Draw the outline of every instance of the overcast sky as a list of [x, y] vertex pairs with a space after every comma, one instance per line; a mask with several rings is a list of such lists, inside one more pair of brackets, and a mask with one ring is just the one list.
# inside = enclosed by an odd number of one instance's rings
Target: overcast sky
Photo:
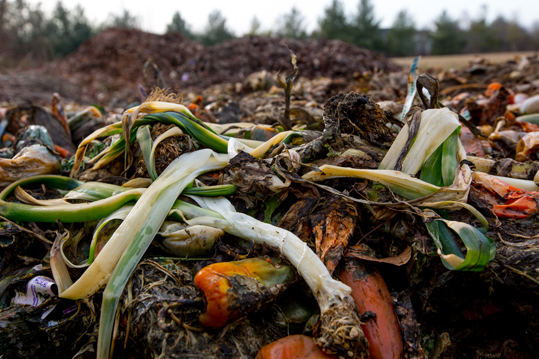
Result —
[[[206, 24], [209, 12], [219, 9], [227, 20], [227, 24], [238, 36], [248, 32], [252, 19], [255, 15], [262, 25], [260, 30], [268, 30], [275, 27], [276, 19], [281, 15], [288, 12], [295, 5], [304, 16], [309, 32], [316, 28], [325, 8], [331, 4], [332, 0], [182, 0], [63, 0], [64, 7], [72, 10], [77, 4], [83, 7], [88, 18], [98, 24], [106, 20], [110, 13], [121, 14], [126, 9], [138, 17], [143, 30], [158, 33], [163, 33], [177, 10], [195, 32], [202, 30]], [[381, 27], [390, 27], [398, 12], [405, 7], [416, 23], [417, 28], [431, 27], [435, 18], [445, 9], [454, 18], [461, 18], [465, 27], [467, 19], [479, 17], [483, 3], [488, 5], [487, 17], [490, 21], [501, 14], [508, 19], [516, 18], [520, 24], [529, 27], [539, 22], [539, 0], [494, 0], [486, 1], [464, 0], [437, 1], [405, 0], [372, 0], [377, 18], [381, 20]], [[27, 0], [31, 3], [36, 4], [41, 3], [41, 8], [46, 11], [53, 11], [57, 0]], [[355, 13], [360, 0], [342, 0], [347, 14], [351, 15]]]

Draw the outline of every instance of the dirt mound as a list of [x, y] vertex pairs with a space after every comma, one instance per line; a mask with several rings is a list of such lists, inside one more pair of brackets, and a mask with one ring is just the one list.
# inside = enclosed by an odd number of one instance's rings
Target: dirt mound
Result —
[[372, 52], [338, 40], [319, 39], [315, 40], [305, 40], [281, 39], [265, 37], [244, 37], [221, 43], [196, 54], [187, 66], [182, 67], [183, 71], [192, 75], [187, 83], [192, 84], [198, 84], [203, 87], [217, 83], [242, 81], [251, 73], [262, 70], [273, 71], [287, 71], [291, 70], [289, 49], [296, 54], [299, 70], [299, 76], [310, 78], [321, 76], [333, 78], [350, 78], [356, 72], [372, 71], [374, 70], [395, 71], [401, 68], [382, 56], [377, 56]]
[[68, 78], [72, 81], [81, 84], [82, 98], [92, 100], [109, 98], [111, 96], [123, 98], [137, 96], [137, 83], [144, 83], [144, 77], [142, 71], [144, 64], [150, 57], [168, 77], [174, 77], [173, 71], [198, 53], [204, 50], [203, 46], [192, 42], [178, 33], [169, 33], [162, 35], [147, 33], [139, 30], [114, 28], [106, 30], [82, 44], [76, 52], [62, 59], [45, 66], [44, 70], [48, 72], [52, 69], [57, 75]]
[[164, 35], [158, 35], [144, 32], [139, 30], [114, 28], [105, 31], [86, 42], [72, 55], [64, 59], [60, 64], [66, 67], [66, 73], [78, 73], [85, 76], [105, 74], [116, 79], [133, 79], [140, 78], [142, 65], [148, 58], [152, 58], [165, 69], [175, 68], [185, 63], [187, 59], [197, 54], [203, 47], [190, 41], [178, 33], [171, 32]]
[[150, 58], [157, 64], [167, 84], [177, 90], [195, 87], [200, 88], [223, 82], [242, 82], [251, 73], [262, 70], [275, 71], [281, 70], [287, 71], [291, 68], [289, 49], [297, 55], [300, 76], [311, 78], [319, 76], [351, 78], [357, 72], [381, 70], [391, 72], [400, 68], [388, 60], [369, 51], [341, 41], [324, 39], [303, 41], [262, 37], [247, 37], [235, 39], [210, 47], [205, 47], [189, 40], [177, 33], [169, 33], [162, 35], [147, 33], [139, 30], [114, 28], [106, 30], [83, 44], [75, 53], [61, 60], [52, 63], [44, 67], [44, 72], [53, 73], [82, 85], [80, 98], [89, 101], [101, 100], [107, 98], [137, 99], [137, 82], [149, 86], [143, 75], [143, 64]]

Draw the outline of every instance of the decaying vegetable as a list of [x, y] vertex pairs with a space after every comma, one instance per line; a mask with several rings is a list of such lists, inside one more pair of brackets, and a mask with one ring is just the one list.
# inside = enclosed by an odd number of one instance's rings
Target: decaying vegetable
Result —
[[497, 160], [472, 156], [467, 156], [467, 160], [471, 162], [475, 167], [475, 171], [487, 173], [493, 175], [526, 180], [532, 180], [537, 172], [539, 171], [539, 162], [535, 161], [521, 162], [516, 161], [509, 158]]
[[[135, 187], [136, 188], [118, 186], [99, 182], [84, 182], [62, 176], [50, 175], [44, 175], [26, 178], [13, 183], [0, 192], [0, 215], [13, 220], [31, 220], [37, 222], [55, 222], [59, 220], [65, 223], [81, 222], [105, 218], [129, 202], [138, 200], [147, 189]], [[31, 185], [45, 185], [50, 188], [62, 190], [67, 192], [63, 199], [38, 201], [34, 198], [30, 199], [28, 195], [24, 195], [22, 189], [17, 190], [18, 186]], [[236, 188], [232, 185], [223, 185], [219, 186], [210, 186], [203, 188], [187, 188], [181, 193], [202, 196], [208, 195], [212, 196], [227, 195], [234, 193]], [[198, 207], [177, 199], [173, 204], [171, 216], [175, 220], [182, 220], [182, 216], [175, 214], [176, 210], [193, 216], [202, 215], [206, 213]], [[27, 204], [12, 202], [6, 202], [5, 198], [14, 192], [18, 192], [26, 198], [19, 196], [22, 201]], [[72, 200], [81, 201], [91, 201], [91, 203], [71, 203]]]
[[200, 323], [209, 328], [220, 328], [238, 318], [263, 307], [275, 299], [295, 277], [294, 271], [290, 266], [279, 264], [280, 260], [274, 259], [253, 258], [240, 261], [217, 263], [205, 267], [196, 274], [194, 281], [196, 286], [203, 291], [206, 301], [206, 311], [199, 316]]
[[0, 186], [6, 186], [14, 182], [23, 178], [39, 175], [58, 173], [60, 169], [60, 164], [56, 157], [43, 145], [36, 144], [25, 148], [24, 148], [11, 159], [0, 158]]
[[488, 175], [484, 173], [476, 172], [473, 175], [474, 181], [473, 192], [476, 198], [489, 206], [493, 213], [499, 217], [518, 218], [527, 218], [538, 212], [537, 201], [539, 197], [539, 192], [527, 190], [515, 187], [505, 182], [500, 178]]
[[75, 283], [60, 294], [63, 298], [80, 299], [92, 294], [108, 281], [103, 297], [103, 305], [101, 313], [101, 321], [98, 345], [98, 357], [107, 359], [110, 355], [112, 330], [119, 297], [130, 275], [156, 234], [178, 196], [186, 186], [194, 180], [198, 175], [207, 171], [223, 168], [227, 162], [227, 156], [220, 156], [209, 150], [201, 150], [196, 152], [185, 154], [171, 163], [161, 175], [141, 196], [137, 203], [105, 246], [102, 252], [84, 273]]
[[[62, 250], [69, 239], [69, 231], [59, 234], [51, 252], [51, 265], [62, 297], [74, 299], [86, 298], [108, 282], [104, 292], [98, 347], [98, 358], [110, 358], [118, 299], [130, 275], [156, 234], [162, 248], [172, 255], [189, 258], [209, 253], [217, 238], [226, 233], [277, 249], [298, 271], [310, 288], [320, 307], [321, 320], [314, 328], [315, 342], [328, 353], [323, 353], [308, 339], [293, 338], [294, 351], [306, 346], [308, 354], [287, 352], [290, 342], [278, 342], [270, 349], [260, 351], [259, 357], [328, 357], [329, 353], [352, 358], [400, 358], [403, 352], [401, 332], [388, 291], [380, 275], [350, 261], [340, 276], [345, 284], [332, 279], [331, 274], [340, 265], [349, 241], [356, 240], [356, 223], [365, 213], [388, 222], [402, 213], [422, 219], [417, 235], [430, 235], [441, 259], [446, 267], [455, 270], [482, 270], [494, 256], [494, 243], [484, 233], [488, 230], [485, 217], [467, 203], [471, 184], [492, 196], [482, 203], [494, 211], [515, 218], [537, 212], [535, 194], [488, 179], [488, 186], [481, 174], [473, 173], [458, 135], [461, 128], [458, 115], [446, 108], [438, 108], [437, 91], [426, 101], [423, 92], [419, 95], [428, 110], [413, 108], [404, 127], [394, 141], [394, 134], [401, 125], [389, 124], [380, 107], [369, 98], [353, 93], [333, 97], [326, 105], [327, 131], [313, 134], [300, 131], [279, 132], [282, 128], [243, 126], [235, 133], [266, 139], [263, 143], [224, 136], [220, 133], [229, 129], [203, 123], [181, 105], [160, 101], [149, 101], [125, 112], [122, 122], [97, 131], [83, 141], [75, 158], [74, 174], [83, 160], [100, 169], [125, 152], [125, 173], [134, 160], [130, 145], [137, 141], [142, 159], [136, 164], [150, 175], [146, 183], [123, 187], [99, 183], [65, 182], [60, 192], [64, 197], [58, 200], [38, 200], [17, 186], [10, 188], [21, 201], [32, 205], [4, 202], [7, 192], [0, 193], [0, 211], [9, 218], [53, 222], [58, 219], [66, 223], [106, 217], [96, 228], [85, 273], [73, 284], [66, 266], [70, 266]], [[205, 295], [206, 308], [198, 320], [207, 328], [223, 328], [273, 300], [293, 277], [291, 268], [285, 265], [277, 269], [275, 260], [249, 259], [244, 261], [215, 263], [200, 270], [193, 281]], [[290, 232], [240, 213], [225, 199], [202, 198], [203, 193], [233, 194], [222, 187], [189, 187], [194, 179], [203, 172], [222, 168], [228, 164], [227, 171], [204, 176], [211, 183], [236, 183], [242, 193], [256, 191], [255, 202], [269, 198], [277, 205], [267, 204], [266, 222], [276, 221], [272, 216], [280, 201], [293, 196], [298, 184], [326, 189], [330, 187], [316, 182], [352, 176], [366, 181], [336, 180], [331, 196], [323, 195], [316, 200], [332, 201], [332, 195], [351, 203], [350, 207], [332, 208], [309, 227], [308, 240], [314, 239], [319, 259], [307, 244]], [[182, 155], [159, 176], [154, 162], [157, 143], [170, 136], [182, 136], [190, 141], [189, 152], [201, 146], [211, 148]], [[109, 136], [107, 148], [91, 160], [84, 158], [87, 146], [96, 138]], [[445, 211], [467, 208], [482, 224], [451, 220]], [[102, 228], [112, 221], [122, 222], [110, 239], [100, 237]], [[515, 176], [530, 178], [534, 165], [514, 165]], [[176, 200], [180, 193], [190, 195], [202, 208]], [[306, 149], [310, 141], [323, 145], [313, 158]], [[360, 313], [375, 312], [376, 319], [366, 317], [364, 324], [360, 322]], [[151, 129], [158, 122], [171, 126], [160, 132]], [[364, 213], [353, 201], [370, 205]], [[266, 179], [259, 182], [260, 190], [252, 185], [257, 176]], [[377, 154], [373, 158], [363, 145]], [[389, 213], [387, 217], [378, 216], [383, 210]], [[160, 323], [166, 330], [173, 325]], [[371, 198], [384, 198], [384, 204]], [[260, 131], [269, 138], [257, 137]], [[352, 156], [366, 161], [352, 161]]]
[[[190, 265], [195, 261], [179, 261], [168, 258], [153, 257], [141, 260], [120, 300], [120, 317], [117, 338], [127, 338], [127, 351], [143, 358], [152, 358], [160, 355], [164, 358], [192, 357], [199, 358], [254, 358], [261, 348], [287, 335], [286, 329], [268, 319], [270, 311], [267, 307], [262, 307], [260, 312], [241, 317], [239, 321], [220, 329], [211, 329], [201, 326], [198, 319], [205, 306], [204, 300], [200, 292], [193, 283], [194, 272]], [[117, 339], [114, 357], [122, 358], [126, 356], [123, 344]]]
[[527, 99], [521, 104], [520, 108], [520, 112], [523, 114], [530, 114], [539, 113], [539, 95], [537, 95]]
[[176, 222], [164, 222], [159, 231], [156, 240], [159, 246], [165, 250], [166, 252], [178, 257], [185, 258], [195, 257], [207, 254], [213, 247], [217, 239], [225, 234], [219, 229], [206, 226], [201, 226], [197, 225], [186, 228], [186, 227]]
[[[321, 166], [318, 171], [309, 172], [302, 178], [314, 181], [340, 177], [356, 177], [376, 181], [409, 200], [409, 205], [448, 210], [466, 208], [476, 216], [484, 226], [488, 225], [486, 219], [474, 208], [466, 203], [471, 183], [471, 171], [467, 164], [460, 162], [467, 157], [457, 136], [460, 126], [457, 115], [446, 108], [422, 111], [416, 107], [411, 113], [408, 122], [402, 129], [377, 170], [347, 168], [327, 165]], [[482, 270], [487, 263], [494, 258], [495, 248], [493, 241], [482, 233], [487, 229], [479, 230], [466, 223], [445, 220], [431, 211], [422, 216], [427, 228], [437, 247], [441, 260], [447, 268], [454, 270]], [[461, 252], [452, 233], [457, 234], [464, 243], [468, 251], [465, 257]], [[419, 179], [412, 177], [421, 171]]]
[[344, 283], [352, 288], [352, 296], [356, 302], [361, 313], [373, 313], [374, 317], [366, 320], [362, 327], [366, 337], [369, 342], [369, 350], [371, 358], [376, 359], [398, 359], [402, 357], [403, 351], [403, 341], [400, 326], [392, 304], [392, 298], [382, 277], [378, 271], [362, 261], [356, 260], [347, 261], [344, 270], [339, 274]]
[[[146, 247], [150, 244], [177, 197], [184, 187], [194, 179], [199, 173], [223, 167], [226, 162], [221, 161], [209, 150], [204, 150], [184, 155], [169, 166], [167, 170], [142, 194], [134, 208], [130, 212], [103, 250], [106, 255], [99, 256], [78, 281], [71, 287], [59, 295], [64, 298], [79, 299], [90, 295], [106, 283], [113, 269], [127, 247], [135, 237], [146, 240]], [[162, 205], [158, 206], [158, 200]]]
[[[387, 169], [402, 170], [402, 172], [412, 175], [417, 174], [427, 160], [440, 146], [451, 135], [460, 127], [458, 120], [458, 115], [446, 108], [442, 109], [433, 109], [413, 112], [409, 122], [402, 129], [379, 167], [381, 169]], [[465, 158], [466, 154], [459, 150], [458, 155], [461, 160]], [[454, 150], [452, 156], [456, 155]]]
[[255, 359], [337, 359], [337, 355], [331, 355], [324, 352], [320, 349], [312, 338], [304, 335], [292, 335], [280, 339], [262, 348], [258, 353]]
[[538, 132], [530, 132], [520, 139], [517, 145], [516, 150], [516, 154], [515, 158], [517, 161], [524, 162], [534, 158], [538, 147], [539, 147], [539, 141]]
[[329, 197], [323, 205], [319, 206], [309, 219], [312, 224], [312, 230], [317, 254], [325, 264], [332, 275], [340, 262], [349, 242], [353, 238], [357, 224], [360, 220], [357, 209], [351, 202], [346, 200], [341, 197]]
[[266, 223], [261, 222], [245, 214], [236, 212], [231, 203], [226, 198], [206, 198], [192, 196], [201, 207], [212, 210], [220, 214], [224, 219], [212, 218], [198, 218], [187, 222], [191, 224], [203, 224], [223, 229], [226, 232], [258, 243], [265, 244], [278, 249], [296, 269], [309, 286], [318, 302], [321, 311], [320, 324], [315, 331], [316, 343], [328, 353], [333, 353], [352, 358], [367, 358], [368, 344], [361, 328], [356, 305], [351, 296], [349, 287], [333, 279], [322, 262], [310, 248], [293, 233]]

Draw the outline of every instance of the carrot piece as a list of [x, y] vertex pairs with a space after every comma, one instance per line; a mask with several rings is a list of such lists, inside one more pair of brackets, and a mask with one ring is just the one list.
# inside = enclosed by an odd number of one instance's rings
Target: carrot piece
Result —
[[14, 136], [10, 134], [7, 133], [3, 135], [2, 140], [2, 141], [7, 142], [7, 141], [14, 142], [15, 140], [15, 136]]
[[358, 306], [360, 313], [364, 313], [368, 311], [375, 313], [377, 318], [368, 321], [361, 326], [370, 345], [369, 350], [372, 359], [392, 359], [401, 358], [403, 353], [403, 344], [402, 335], [399, 323], [392, 304], [392, 300], [388, 289], [382, 277], [379, 272], [364, 261], [352, 260], [346, 263], [345, 269], [340, 273], [340, 277], [343, 282], [352, 288], [352, 296]]
[[490, 84], [485, 92], [485, 96], [488, 97], [492, 96], [494, 92], [502, 88], [502, 84], [498, 82], [494, 82]]
[[529, 123], [527, 122], [515, 121], [515, 124], [521, 127], [521, 129], [525, 132], [538, 132], [539, 130], [539, 126], [535, 124]]
[[337, 355], [331, 355], [324, 352], [318, 347], [312, 338], [302, 335], [292, 335], [280, 339], [262, 348], [258, 353], [255, 359], [337, 359]]
[[60, 146], [55, 144], [54, 146], [54, 150], [59, 153], [62, 158], [67, 158], [71, 156], [71, 153], [66, 149]]

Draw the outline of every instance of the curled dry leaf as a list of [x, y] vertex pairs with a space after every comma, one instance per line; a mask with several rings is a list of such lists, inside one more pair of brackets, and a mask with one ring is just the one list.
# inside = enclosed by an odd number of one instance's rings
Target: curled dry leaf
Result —
[[397, 266], [401, 266], [406, 264], [410, 261], [412, 254], [412, 250], [411, 246], [407, 246], [405, 250], [397, 256], [382, 258], [377, 258], [364, 254], [365, 250], [361, 245], [349, 247], [344, 256], [354, 258], [365, 260], [365, 261], [376, 262], [391, 264]]
[[360, 220], [357, 210], [352, 203], [341, 197], [333, 196], [325, 200], [316, 211], [310, 218], [313, 227], [312, 231], [314, 236], [317, 254], [325, 264], [331, 274], [332, 274], [339, 263], [350, 240], [353, 236], [356, 225]]

